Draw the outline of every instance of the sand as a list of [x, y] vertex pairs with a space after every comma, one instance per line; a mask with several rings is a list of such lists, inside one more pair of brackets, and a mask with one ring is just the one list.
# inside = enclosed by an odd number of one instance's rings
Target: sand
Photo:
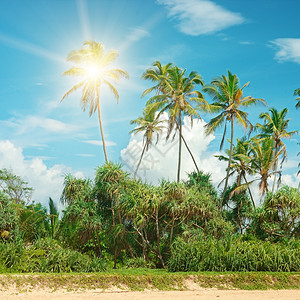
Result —
[[98, 290], [78, 292], [70, 292], [58, 291], [52, 292], [44, 290], [34, 290], [30, 292], [22, 293], [16, 293], [13, 291], [0, 292], [0, 300], [7, 300], [17, 299], [28, 300], [56, 300], [60, 299], [67, 300], [92, 300], [96, 299], [103, 300], [148, 300], [152, 299], [159, 300], [183, 300], [202, 299], [208, 300], [212, 299], [233, 300], [253, 300], [262, 299], [269, 300], [274, 299], [279, 300], [300, 300], [300, 290], [268, 290], [262, 291], [228, 290], [206, 289], [200, 289], [202, 290], [188, 291], [148, 291], [138, 292], [116, 291], [106, 291]]

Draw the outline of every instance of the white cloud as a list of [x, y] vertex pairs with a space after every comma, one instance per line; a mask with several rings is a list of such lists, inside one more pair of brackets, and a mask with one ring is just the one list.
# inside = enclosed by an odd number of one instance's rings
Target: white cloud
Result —
[[[101, 146], [103, 145], [102, 141], [98, 140], [87, 140], [82, 142], [90, 144], [93, 144], [91, 145]], [[116, 143], [112, 141], [105, 141], [105, 145], [108, 146], [116, 146]]]
[[288, 185], [292, 187], [296, 187], [295, 188], [299, 186], [299, 175], [297, 178], [297, 173], [293, 174], [288, 174], [282, 175], [281, 182], [281, 186], [284, 185]]
[[158, 3], [164, 5], [168, 8], [169, 12], [169, 16], [178, 21], [177, 28], [182, 32], [188, 35], [196, 36], [204, 34], [211, 34], [220, 31], [229, 27], [243, 23], [245, 21], [243, 17], [238, 13], [232, 12], [213, 2], [208, 0], [157, 0]]
[[[49, 168], [44, 164], [43, 160], [39, 158], [25, 159], [22, 148], [16, 146], [8, 140], [4, 141], [0, 141], [0, 169], [6, 168], [13, 171], [13, 173], [19, 176], [23, 179], [28, 182], [30, 187], [33, 187], [34, 190], [32, 199], [36, 202], [40, 202], [47, 207], [49, 198], [51, 196], [61, 210], [62, 206], [59, 201], [63, 186], [64, 175], [72, 172], [72, 169], [64, 165], [55, 165]], [[80, 172], [73, 174], [78, 177], [82, 177], [84, 175]]]
[[300, 64], [300, 39], [294, 38], [279, 38], [272, 41], [271, 40], [271, 45], [274, 45], [277, 50], [276, 54], [275, 55], [275, 59], [279, 61], [279, 62], [290, 61], [295, 62]]
[[[173, 142], [171, 141], [165, 142], [166, 131], [165, 129], [157, 144], [154, 143], [145, 154], [138, 172], [138, 176], [144, 180], [155, 183], [162, 178], [168, 178], [175, 181], [177, 174], [178, 148], [178, 137], [176, 136]], [[194, 156], [199, 169], [212, 174], [212, 179], [215, 184], [219, 183], [224, 176], [226, 166], [215, 157], [213, 156], [218, 153], [207, 153], [207, 148], [210, 142], [216, 138], [212, 135], [208, 136], [205, 135], [203, 126], [206, 124], [203, 120], [195, 120], [191, 130], [190, 119], [185, 116], [183, 126], [183, 135]], [[121, 150], [121, 157], [124, 167], [133, 174], [139, 160], [143, 147], [143, 134], [132, 135], [132, 133], [129, 143], [125, 149]], [[182, 143], [182, 149], [181, 178], [184, 179], [187, 177], [186, 173], [195, 170], [194, 164], [188, 152]], [[166, 118], [166, 114], [164, 114], [162, 118]]]

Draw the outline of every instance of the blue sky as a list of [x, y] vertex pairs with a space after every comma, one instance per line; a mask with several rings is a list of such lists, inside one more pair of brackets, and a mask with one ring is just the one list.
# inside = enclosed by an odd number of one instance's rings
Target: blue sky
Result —
[[[245, 90], [245, 94], [267, 100], [269, 107], [289, 108], [290, 130], [296, 130], [300, 128], [299, 113], [295, 108], [294, 90], [300, 87], [300, 21], [299, 16], [300, 2], [292, 0], [269, 0], [257, 1], [217, 0], [213, 1], [195, 0], [149, 0], [145, 1], [135, 0], [84, 0], [51, 0], [15, 0], [0, 2], [0, 47], [1, 65], [0, 78], [1, 82], [0, 97], [1, 101], [0, 122], [0, 168], [7, 167], [26, 178], [35, 189], [34, 200], [45, 202], [48, 196], [59, 197], [63, 175], [69, 171], [79, 176], [93, 177], [96, 166], [104, 163], [104, 156], [99, 145], [100, 137], [97, 115], [90, 117], [80, 109], [80, 93], [71, 96], [60, 103], [61, 96], [76, 82], [60, 75], [71, 66], [65, 61], [70, 50], [80, 48], [85, 40], [93, 39], [104, 44], [106, 49], [115, 49], [119, 52], [118, 65], [129, 72], [130, 79], [122, 81], [118, 86], [120, 101], [118, 105], [110, 93], [104, 89], [102, 96], [102, 106], [105, 137], [108, 142], [108, 152], [110, 160], [124, 162], [135, 138], [128, 134], [133, 127], [128, 123], [139, 116], [146, 101], [139, 96], [152, 84], [139, 78], [144, 70], [157, 59], [164, 63], [172, 62], [180, 67], [199, 72], [208, 83], [217, 75], [225, 74], [228, 69], [237, 74], [242, 84], [250, 81], [250, 86]], [[296, 185], [298, 180], [296, 176], [299, 146], [296, 137], [287, 142], [289, 160], [284, 171], [286, 182]], [[191, 141], [197, 140], [199, 144], [192, 145], [194, 150], [199, 149], [199, 163], [218, 151], [220, 131], [203, 144], [194, 137], [198, 134], [194, 128], [191, 134]], [[258, 106], [249, 110], [249, 118], [255, 125], [259, 114], [269, 108]], [[148, 176], [170, 176], [162, 171]], [[203, 163], [203, 169], [210, 172], [209, 163]], [[203, 119], [207, 122], [211, 116], [203, 114]], [[237, 131], [237, 135], [243, 135], [242, 131]], [[168, 164], [172, 165], [171, 157]]]

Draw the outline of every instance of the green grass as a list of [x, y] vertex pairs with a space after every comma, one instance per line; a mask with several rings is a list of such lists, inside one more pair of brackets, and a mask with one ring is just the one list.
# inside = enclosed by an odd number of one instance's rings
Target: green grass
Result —
[[68, 291], [98, 289], [104, 290], [113, 287], [134, 291], [141, 291], [146, 289], [167, 290], [182, 290], [187, 289], [187, 282], [193, 282], [204, 288], [233, 289], [259, 290], [272, 289], [300, 289], [300, 273], [250, 272], [206, 272], [170, 273], [165, 270], [133, 269], [122, 269], [99, 273], [69, 273], [51, 274], [47, 273], [15, 274], [4, 274], [0, 275], [0, 290], [8, 290], [11, 286], [16, 286], [19, 292], [30, 291], [36, 288], [48, 288], [52, 291], [63, 289]]

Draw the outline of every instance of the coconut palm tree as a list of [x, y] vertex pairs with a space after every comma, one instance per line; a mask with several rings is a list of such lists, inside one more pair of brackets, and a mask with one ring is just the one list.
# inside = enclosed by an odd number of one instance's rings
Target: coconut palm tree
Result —
[[267, 137], [263, 139], [251, 138], [251, 145], [253, 157], [252, 162], [252, 167], [255, 171], [255, 172], [259, 174], [259, 186], [261, 194], [261, 200], [264, 194], [269, 191], [268, 188], [268, 178], [275, 174], [281, 173], [277, 171], [272, 171], [278, 159], [283, 152], [283, 147], [276, 153], [274, 151], [274, 147], [275, 143], [274, 139], [270, 138], [271, 137]]
[[81, 104], [84, 111], [89, 104], [89, 117], [98, 110], [98, 116], [102, 141], [102, 144], [106, 162], [108, 162], [108, 158], [106, 149], [101, 116], [100, 93], [100, 88], [104, 85], [108, 86], [111, 91], [114, 95], [118, 103], [119, 97], [118, 91], [112, 83], [112, 81], [116, 83], [123, 77], [128, 78], [128, 73], [122, 69], [116, 68], [110, 68], [112, 63], [116, 60], [118, 54], [116, 51], [112, 50], [106, 53], [104, 51], [104, 46], [100, 43], [93, 41], [88, 41], [84, 43], [82, 48], [78, 50], [74, 50], [69, 53], [67, 60], [73, 64], [71, 68], [63, 73], [63, 75], [77, 77], [81, 80], [64, 94], [61, 100], [62, 101], [72, 93], [79, 89], [82, 89], [81, 100]]
[[152, 87], [147, 89], [143, 92], [142, 97], [144, 97], [150, 93], [154, 91], [155, 91], [156, 95], [163, 94], [164, 94], [164, 87], [165, 89], [164, 81], [167, 76], [169, 71], [172, 67], [172, 63], [169, 63], [165, 65], [162, 65], [159, 61], [155, 61], [152, 65], [152, 67], [147, 69], [146, 70], [143, 74], [142, 77], [144, 79], [149, 80], [156, 84]]
[[246, 129], [252, 130], [252, 126], [247, 117], [248, 113], [240, 109], [243, 107], [247, 107], [259, 103], [267, 104], [263, 99], [255, 98], [248, 96], [244, 97], [243, 92], [244, 88], [248, 86], [249, 82], [242, 87], [240, 85], [237, 75], [228, 71], [228, 76], [224, 75], [213, 80], [210, 85], [206, 85], [202, 90], [214, 98], [211, 107], [213, 112], [222, 112], [215, 117], [211, 119], [209, 123], [205, 125], [206, 129], [206, 134], [210, 134], [220, 127], [224, 124], [224, 131], [220, 146], [220, 150], [222, 149], [226, 134], [226, 124], [229, 122], [231, 126], [231, 132], [229, 156], [226, 179], [224, 188], [223, 197], [227, 188], [232, 156], [234, 131], [234, 122], [237, 122], [238, 124]]
[[299, 108], [300, 106], [300, 88], [299, 88], [294, 91], [294, 95], [297, 96], [298, 94], [299, 97], [295, 99], [299, 102], [296, 103], [296, 108]]
[[153, 137], [156, 133], [156, 142], [157, 144], [159, 138], [159, 134], [162, 133], [162, 129], [166, 127], [160, 125], [166, 120], [160, 120], [158, 116], [156, 115], [155, 117], [155, 113], [156, 112], [147, 110], [147, 106], [143, 111], [143, 115], [136, 119], [131, 121], [130, 124], [136, 124], [137, 126], [136, 128], [130, 131], [130, 133], [132, 133], [136, 134], [142, 132], [144, 132], [144, 146], [134, 174], [134, 179], [135, 179], [145, 151], [149, 151], [148, 150], [151, 145], [153, 141]]
[[[232, 157], [232, 161], [230, 167], [231, 173], [229, 173], [229, 177], [237, 173], [236, 183], [236, 187], [241, 186], [243, 180], [246, 185], [254, 208], [255, 208], [255, 204], [251, 190], [247, 179], [247, 175], [254, 175], [255, 171], [252, 166], [252, 162], [251, 147], [249, 141], [244, 137], [241, 139], [237, 138], [236, 145], [233, 146]], [[216, 155], [220, 161], [229, 161], [229, 156], [230, 154], [228, 149], [226, 151], [227, 156], [220, 155]], [[221, 184], [226, 178], [226, 177], [219, 183]], [[231, 197], [231, 194], [228, 195]]]
[[[289, 109], [285, 108], [279, 112], [276, 108], [271, 108], [268, 112], [259, 114], [259, 118], [265, 122], [263, 124], [257, 123], [255, 127], [261, 132], [258, 135], [259, 138], [271, 137], [274, 141], [274, 155], [275, 157], [281, 148], [282, 150], [282, 160], [281, 164], [283, 163], [287, 156], [286, 146], [282, 140], [286, 138], [291, 138], [298, 131], [292, 131], [288, 132], [287, 130], [290, 119], [286, 119], [287, 114]], [[278, 160], [276, 160], [274, 167], [275, 172], [274, 175], [274, 179], [272, 191], [273, 193], [275, 188], [277, 170], [278, 166]]]
[[[172, 67], [172, 63], [169, 63], [165, 65], [162, 65], [159, 61], [155, 61], [152, 66], [153, 67], [149, 68], [143, 73], [142, 78], [153, 82], [157, 84], [152, 87], [147, 89], [143, 92], [142, 97], [144, 97], [150, 93], [154, 91], [155, 91], [156, 96], [163, 95], [166, 91], [165, 79], [169, 76], [169, 71]], [[199, 169], [197, 165], [194, 157], [186, 141], [182, 135], [182, 140], [184, 143], [193, 161], [197, 171], [199, 174]], [[154, 106], [151, 108], [155, 111], [158, 107]]]
[[[188, 76], [184, 76], [186, 71], [181, 69], [176, 66], [168, 66], [167, 75], [159, 77], [160, 81], [158, 85], [160, 89], [160, 93], [157, 94], [149, 99], [147, 103], [152, 109], [157, 110], [161, 113], [167, 111], [169, 116], [168, 123], [167, 141], [175, 128], [173, 139], [178, 131], [179, 135], [178, 165], [177, 176], [177, 181], [180, 181], [181, 158], [182, 142], [182, 118], [186, 115], [191, 118], [191, 125], [194, 117], [200, 118], [200, 116], [196, 109], [210, 110], [209, 104], [204, 98], [200, 91], [195, 90], [196, 85], [203, 85], [204, 83], [200, 75], [195, 72], [191, 72]], [[185, 143], [187, 147], [186, 141]]]

